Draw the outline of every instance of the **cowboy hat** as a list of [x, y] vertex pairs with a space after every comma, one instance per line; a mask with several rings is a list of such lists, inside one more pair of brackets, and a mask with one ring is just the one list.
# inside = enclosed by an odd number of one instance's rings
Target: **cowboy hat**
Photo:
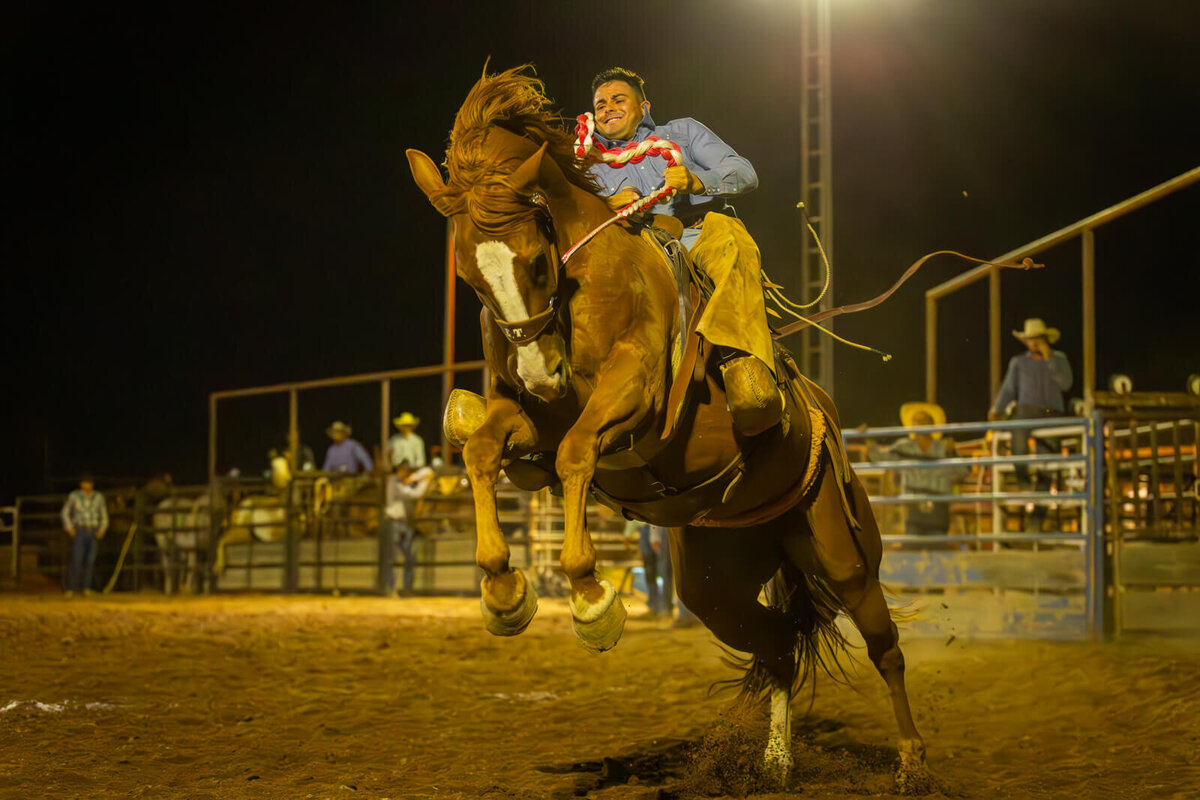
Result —
[[1022, 341], [1036, 337], [1045, 337], [1048, 343], [1053, 344], [1060, 338], [1060, 331], [1055, 328], [1048, 328], [1042, 319], [1038, 318], [1030, 318], [1025, 320], [1023, 331], [1012, 331], [1013, 335], [1018, 339]]
[[334, 421], [326, 430], [326, 434], [331, 437], [332, 437], [335, 432], [345, 433], [348, 437], [352, 432], [352, 427], [340, 421]]
[[405, 411], [399, 416], [393, 419], [393, 423], [397, 427], [405, 426], [416, 427], [419, 425], [420, 419], [409, 412]]
[[[944, 409], [939, 404], [919, 401], [913, 401], [902, 404], [899, 413], [903, 427], [911, 427], [917, 424], [914, 419], [919, 413], [924, 412], [933, 420], [932, 425], [945, 425], [947, 420]], [[934, 438], [941, 438], [941, 433], [933, 433]]]

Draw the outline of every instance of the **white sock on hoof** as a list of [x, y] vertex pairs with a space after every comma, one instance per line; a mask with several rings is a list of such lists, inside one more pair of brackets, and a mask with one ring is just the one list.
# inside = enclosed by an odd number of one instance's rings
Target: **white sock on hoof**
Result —
[[522, 633], [528, 626], [538, 609], [537, 594], [533, 587], [525, 581], [519, 570], [515, 570], [519, 576], [519, 582], [524, 590], [521, 602], [511, 610], [497, 613], [487, 606], [483, 593], [483, 582], [481, 582], [481, 612], [487, 630], [495, 636], [512, 636]]
[[768, 773], [772, 774], [781, 786], [787, 781], [792, 765], [790, 723], [790, 693], [788, 689], [774, 688], [771, 693], [771, 715], [768, 742], [764, 756], [764, 764]]
[[585, 646], [598, 652], [610, 649], [616, 644], [622, 633], [627, 613], [614, 588], [609, 581], [603, 580], [599, 582], [605, 593], [598, 603], [590, 603], [573, 592], [569, 605], [573, 616], [575, 632]]

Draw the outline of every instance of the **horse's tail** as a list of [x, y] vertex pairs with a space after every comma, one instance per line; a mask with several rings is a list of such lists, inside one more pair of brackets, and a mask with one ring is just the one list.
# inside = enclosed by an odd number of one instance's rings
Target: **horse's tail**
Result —
[[[837, 616], [846, 609], [822, 580], [806, 574], [790, 563], [785, 562], [765, 587], [768, 607], [781, 614], [794, 634], [794, 644], [789, 654], [792, 671], [790, 678], [791, 693], [794, 698], [807, 682], [815, 693], [816, 674], [823, 672], [837, 682], [849, 682], [842, 656], [849, 658], [849, 644], [837, 624]], [[752, 701], [764, 696], [781, 683], [778, 661], [773, 662], [758, 655], [745, 656], [726, 650], [724, 660], [730, 666], [744, 670], [743, 677], [715, 683], [713, 688], [736, 688], [742, 699]]]

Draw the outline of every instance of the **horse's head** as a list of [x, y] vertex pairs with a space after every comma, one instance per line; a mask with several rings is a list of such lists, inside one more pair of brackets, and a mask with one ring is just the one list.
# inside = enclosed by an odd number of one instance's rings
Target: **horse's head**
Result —
[[[554, 195], [569, 191], [564, 176], [551, 158], [546, 158], [546, 144], [522, 161], [512, 155], [514, 148], [529, 148], [528, 140], [498, 130], [491, 133], [492, 140], [509, 144], [507, 151], [491, 163], [502, 165], [485, 179], [458, 191], [447, 188], [436, 165], [422, 152], [410, 149], [406, 152], [415, 181], [438, 210], [452, 220], [457, 275], [471, 286], [517, 354], [517, 376], [526, 390], [548, 402], [562, 397], [568, 386], [567, 350], [562, 330], [555, 323], [560, 302], [560, 266], [558, 248], [549, 219], [548, 203]], [[509, 164], [518, 164], [510, 171], [503, 168]]]

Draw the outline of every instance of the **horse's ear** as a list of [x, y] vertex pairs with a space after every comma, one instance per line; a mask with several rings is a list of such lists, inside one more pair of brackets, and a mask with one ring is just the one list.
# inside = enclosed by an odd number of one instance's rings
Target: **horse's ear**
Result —
[[444, 197], [434, 197], [446, 188], [439, 170], [433, 161], [424, 153], [415, 149], [407, 149], [406, 154], [415, 183], [421, 189], [437, 210], [446, 216], [450, 215], [449, 204]]
[[530, 194], [537, 190], [543, 161], [548, 144], [544, 142], [539, 149], [510, 174], [506, 181], [511, 188], [521, 194]]
[[550, 197], [560, 197], [569, 193], [569, 185], [564, 174], [553, 158], [546, 157], [548, 143], [543, 143], [541, 147], [514, 171], [507, 180], [508, 185], [519, 193], [528, 195], [540, 190]]

